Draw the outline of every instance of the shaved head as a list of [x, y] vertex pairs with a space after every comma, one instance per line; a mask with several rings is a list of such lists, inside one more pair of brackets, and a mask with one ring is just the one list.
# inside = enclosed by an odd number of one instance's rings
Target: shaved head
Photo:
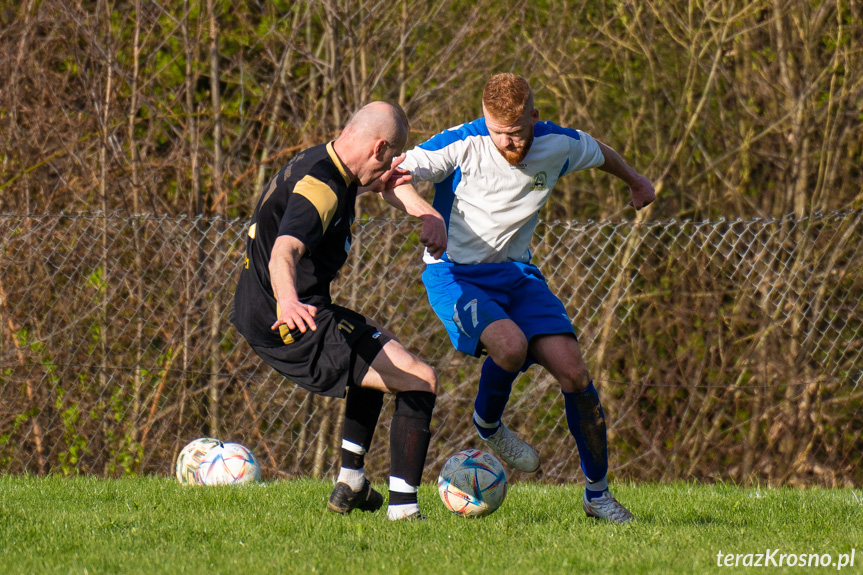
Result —
[[367, 138], [372, 140], [383, 139], [392, 147], [402, 150], [407, 142], [409, 127], [409, 123], [406, 115], [400, 106], [381, 101], [376, 101], [364, 106], [353, 115], [343, 131], [353, 137]]
[[350, 173], [352, 179], [358, 180], [361, 186], [368, 185], [391, 169], [392, 160], [401, 153], [407, 143], [409, 128], [407, 116], [400, 106], [382, 101], [375, 101], [364, 106], [354, 114], [333, 144], [336, 152]]

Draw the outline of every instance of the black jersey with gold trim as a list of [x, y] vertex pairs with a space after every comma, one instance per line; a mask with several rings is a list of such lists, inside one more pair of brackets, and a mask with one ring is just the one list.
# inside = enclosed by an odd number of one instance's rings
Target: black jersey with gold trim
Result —
[[330, 284], [347, 259], [351, 241], [351, 225], [354, 220], [357, 184], [350, 181], [347, 171], [336, 154], [331, 143], [310, 148], [296, 155], [265, 187], [255, 209], [249, 229], [244, 263], [235, 295], [232, 321], [242, 335], [252, 344], [264, 346], [284, 345], [287, 334], [271, 331], [270, 326], [277, 320], [277, 304], [272, 288], [269, 271], [270, 256], [276, 239], [284, 234], [296, 237], [306, 246], [306, 252], [298, 263], [296, 271], [296, 285], [299, 298], [302, 302], [317, 306], [330, 303]]

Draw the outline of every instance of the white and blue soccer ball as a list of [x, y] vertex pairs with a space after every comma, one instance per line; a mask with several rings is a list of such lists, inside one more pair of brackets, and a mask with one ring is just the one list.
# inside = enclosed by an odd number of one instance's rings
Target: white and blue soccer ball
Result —
[[459, 452], [448, 459], [441, 470], [438, 480], [438, 491], [445, 508], [460, 516], [471, 517], [481, 517], [491, 514], [500, 507], [506, 496], [508, 483], [504, 469], [500, 462], [491, 454], [477, 449], [467, 449]]
[[261, 477], [260, 465], [251, 450], [238, 443], [226, 443], [214, 438], [204, 437], [192, 441], [181, 450], [176, 463], [176, 477], [182, 485], [224, 485], [239, 484], [260, 481]]
[[238, 443], [224, 443], [210, 449], [202, 459], [195, 477], [200, 485], [233, 485], [261, 481], [261, 470], [258, 462], [251, 450]]

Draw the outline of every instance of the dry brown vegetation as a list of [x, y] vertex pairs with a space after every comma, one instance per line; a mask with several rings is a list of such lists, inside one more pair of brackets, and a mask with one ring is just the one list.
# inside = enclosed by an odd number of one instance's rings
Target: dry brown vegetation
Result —
[[[480, 87], [491, 72], [515, 71], [531, 78], [542, 117], [583, 129], [613, 146], [658, 184], [659, 200], [633, 223], [620, 223], [627, 192], [596, 170], [563, 179], [545, 210], [535, 249], [543, 269], [572, 312], [612, 421], [613, 457], [618, 476], [646, 479], [702, 478], [779, 483], [860, 484], [863, 328], [860, 215], [863, 204], [863, 10], [859, 1], [550, 2], [510, 4], [490, 1], [304, 2], [69, 2], [28, 0], [0, 5], [0, 404], [0, 471], [164, 472], [183, 441], [205, 433], [232, 432], [257, 448], [270, 474], [327, 473], [335, 461], [340, 402], [322, 402], [278, 383], [237, 339], [226, 321], [244, 223], [265, 180], [299, 149], [334, 137], [354, 109], [372, 98], [402, 103], [412, 119], [412, 142], [479, 115]], [[471, 437], [467, 419], [478, 362], [454, 355], [424, 301], [413, 223], [377, 221], [395, 214], [373, 198], [362, 198], [357, 246], [338, 290], [342, 302], [389, 321], [407, 344], [437, 366], [444, 381], [431, 457], [436, 462]], [[578, 476], [556, 390], [545, 374], [532, 370], [513, 396], [513, 425], [542, 445], [545, 478], [561, 482]], [[370, 469], [386, 473], [386, 432], [382, 429]]]
[[[414, 140], [480, 115], [479, 96], [483, 81], [494, 71], [516, 71], [532, 79], [542, 117], [590, 132], [618, 149], [662, 188], [653, 217], [781, 216], [847, 207], [860, 198], [863, 97], [863, 16], [858, 0], [809, 3], [801, 0], [672, 2], [539, 2], [512, 7], [487, 0], [471, 3], [448, 0], [377, 3], [327, 0], [312, 2], [148, 2], [70, 2], [29, 0], [0, 9], [0, 214], [103, 210], [107, 211], [247, 216], [261, 184], [298, 148], [332, 138], [355, 108], [371, 99], [389, 99], [405, 106], [413, 120]], [[619, 185], [596, 173], [564, 180], [545, 214], [550, 218], [598, 218], [616, 212], [626, 200]], [[382, 208], [370, 202], [363, 208], [375, 214]]]

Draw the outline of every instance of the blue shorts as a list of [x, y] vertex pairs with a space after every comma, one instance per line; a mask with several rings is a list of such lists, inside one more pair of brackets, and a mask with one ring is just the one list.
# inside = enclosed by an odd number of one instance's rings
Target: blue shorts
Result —
[[455, 348], [466, 354], [479, 357], [483, 350], [480, 337], [485, 328], [494, 321], [508, 318], [518, 325], [529, 342], [534, 336], [567, 333], [575, 335], [572, 323], [561, 301], [550, 291], [544, 277], [536, 266], [517, 262], [489, 263], [466, 265], [443, 262], [427, 265], [422, 277], [431, 306], [444, 325]]

